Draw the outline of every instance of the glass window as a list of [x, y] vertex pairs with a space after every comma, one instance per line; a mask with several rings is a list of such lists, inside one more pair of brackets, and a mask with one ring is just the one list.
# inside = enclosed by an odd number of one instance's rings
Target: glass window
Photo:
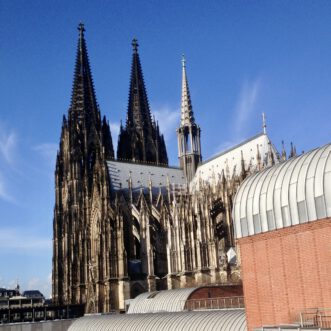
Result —
[[271, 230], [275, 229], [274, 219], [273, 215], [273, 211], [272, 210], [268, 210], [267, 213], [267, 219], [268, 225], [268, 229]]
[[254, 232], [256, 234], [261, 232], [261, 226], [259, 216], [258, 214], [254, 215], [253, 216]]
[[290, 226], [291, 224], [289, 214], [289, 210], [288, 206], [284, 206], [281, 208], [282, 214], [282, 218], [284, 227], [286, 226]]
[[326, 217], [326, 213], [325, 206], [324, 196], [323, 195], [315, 198], [316, 210], [317, 219], [321, 219]]
[[245, 218], [241, 218], [240, 222], [241, 224], [241, 228], [242, 236], [247, 236], [249, 235], [248, 230], [248, 226], [247, 219]]
[[156, 297], [159, 292], [157, 291], [155, 292], [154, 292], [147, 297], [147, 299], [151, 299]]
[[307, 222], [307, 211], [306, 207], [305, 200], [298, 202], [298, 207], [299, 221], [300, 223], [304, 223]]

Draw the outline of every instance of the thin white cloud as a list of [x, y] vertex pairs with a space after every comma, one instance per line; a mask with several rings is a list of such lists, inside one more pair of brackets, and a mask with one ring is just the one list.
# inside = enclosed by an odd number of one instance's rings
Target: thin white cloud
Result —
[[234, 125], [235, 131], [235, 136], [238, 137], [244, 135], [245, 127], [248, 121], [250, 116], [254, 111], [258, 97], [260, 86], [260, 79], [257, 79], [251, 82], [245, 81], [240, 92], [238, 100], [235, 107], [235, 121]]
[[49, 273], [46, 278], [33, 277], [29, 279], [26, 286], [26, 290], [38, 290], [47, 298], [49, 298], [51, 294], [52, 275], [53, 274]]
[[35, 234], [32, 234], [24, 229], [25, 228], [20, 229], [16, 228], [0, 228], [0, 250], [2, 249], [11, 250], [15, 250], [19, 252], [24, 251], [24, 252], [31, 251], [39, 250], [45, 252], [45, 250], [51, 251], [52, 245], [52, 240], [47, 238], [39, 237]]
[[0, 198], [8, 202], [14, 202], [14, 201], [11, 195], [8, 193], [4, 183], [0, 181]]
[[13, 164], [14, 163], [15, 155], [15, 151], [17, 143], [17, 136], [15, 132], [6, 130], [6, 129], [3, 124], [0, 123], [0, 153], [3, 160], [9, 164]]
[[234, 117], [233, 122], [231, 126], [234, 128], [232, 137], [229, 137], [230, 139], [222, 143], [216, 147], [214, 151], [214, 155], [221, 153], [245, 140], [247, 136], [247, 129], [249, 126], [249, 121], [251, 117], [255, 118], [254, 111], [255, 111], [261, 84], [261, 80], [259, 78], [252, 81], [246, 81], [244, 82], [240, 91], [239, 96], [234, 108]]
[[17, 280], [11, 280], [10, 282], [9, 280], [8, 287], [9, 289], [13, 289], [16, 288], [17, 284]]
[[160, 132], [163, 134], [166, 141], [169, 141], [176, 137], [176, 129], [179, 125], [180, 117], [180, 111], [181, 110], [177, 109], [174, 110], [166, 106], [163, 106], [153, 112], [155, 116], [155, 119], [159, 122]]
[[32, 276], [31, 278], [21, 281], [19, 277], [9, 280], [9, 281], [0, 276], [0, 287], [8, 289], [15, 289], [18, 283], [20, 286], [20, 292], [22, 293], [26, 290], [39, 290], [45, 297], [46, 298], [50, 298], [51, 296], [52, 278], [52, 273], [50, 273], [44, 277], [36, 276]]
[[33, 150], [39, 153], [50, 166], [54, 168], [55, 166], [56, 154], [58, 149], [58, 145], [54, 143], [43, 143], [33, 147]]
[[15, 200], [8, 191], [8, 189], [3, 178], [2, 173], [0, 173], [0, 199], [5, 200], [5, 201], [14, 203], [15, 201]]
[[17, 136], [14, 130], [10, 130], [5, 126], [3, 122], [0, 121], [0, 182], [0, 199], [9, 202], [16, 202], [12, 196], [9, 192], [10, 192], [10, 188], [8, 187], [10, 182], [8, 179], [13, 172], [19, 173], [15, 168], [15, 164], [17, 143]]
[[116, 122], [109, 122], [109, 125], [112, 137], [113, 144], [115, 155], [116, 156], [117, 145], [118, 143], [118, 139], [120, 128], [120, 124]]
[[14, 280], [13, 279], [9, 281], [5, 280], [1, 275], [0, 277], [0, 286], [1, 288], [12, 289], [16, 288], [17, 283], [18, 279]]

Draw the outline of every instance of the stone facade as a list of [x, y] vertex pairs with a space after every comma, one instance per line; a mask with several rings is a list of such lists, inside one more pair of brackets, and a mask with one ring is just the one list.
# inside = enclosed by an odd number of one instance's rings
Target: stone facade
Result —
[[[117, 155], [122, 161], [115, 161], [110, 129], [106, 118], [102, 120], [96, 98], [88, 59], [83, 25], [80, 25], [76, 65], [71, 103], [68, 114], [68, 118], [64, 117], [55, 173], [55, 192], [53, 256], [53, 299], [56, 304], [86, 303], [86, 312], [105, 312], [115, 309], [124, 309], [124, 300], [146, 291], [187, 287], [208, 284], [224, 284], [240, 282], [240, 264], [233, 257], [236, 251], [231, 213], [234, 196], [240, 184], [246, 176], [276, 162], [278, 157], [265, 133], [260, 135], [201, 165], [200, 127], [195, 123], [189, 93], [185, 66], [183, 65], [182, 115], [178, 135], [179, 156], [181, 168], [177, 169], [167, 167], [168, 159], [163, 137], [156, 122], [151, 119], [137, 48], [137, 41], [133, 42], [133, 57], [128, 114], [125, 128], [121, 127]], [[119, 172], [128, 169], [127, 175], [120, 179]], [[136, 170], [139, 162], [143, 162], [140, 170]], [[158, 182], [152, 180], [153, 176], [159, 178]]]
[[105, 118], [101, 121], [99, 108], [96, 100], [84, 36], [84, 27], [80, 25], [79, 30], [80, 34], [79, 39], [71, 105], [69, 109], [68, 119], [64, 116], [59, 149], [57, 156], [55, 175], [55, 200], [53, 234], [53, 301], [57, 304], [86, 303], [86, 309], [91, 312], [106, 311], [118, 307], [118, 301], [126, 290], [125, 284], [127, 277], [123, 230], [123, 215], [117, 212], [116, 207], [111, 201], [109, 186], [109, 179], [106, 159], [114, 156], [108, 123]]

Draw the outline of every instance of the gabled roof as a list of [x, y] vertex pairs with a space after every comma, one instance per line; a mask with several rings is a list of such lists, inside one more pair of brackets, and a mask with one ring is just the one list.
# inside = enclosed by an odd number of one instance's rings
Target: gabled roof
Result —
[[28, 291], [24, 291], [23, 294], [24, 297], [33, 298], [42, 298], [44, 297], [42, 293], [38, 290], [26, 290]]
[[142, 187], [144, 190], [149, 187], [151, 181], [153, 191], [165, 188], [168, 184], [185, 185], [185, 178], [182, 169], [173, 167], [165, 167], [148, 164], [140, 163], [109, 160], [107, 163], [111, 184], [111, 190], [124, 190], [129, 188], [129, 181], [131, 177], [133, 191], [139, 191]]
[[239, 176], [241, 169], [241, 164], [243, 158], [245, 167], [246, 170], [250, 168], [254, 169], [257, 168], [258, 162], [258, 155], [260, 153], [261, 161], [265, 166], [267, 163], [267, 156], [270, 148], [276, 163], [278, 162], [278, 153], [275, 147], [271, 144], [270, 140], [266, 134], [261, 133], [221, 153], [216, 155], [210, 159], [205, 161], [198, 166], [195, 176], [190, 184], [192, 188], [197, 187], [200, 179], [209, 182], [215, 178], [217, 180], [219, 176], [222, 176], [222, 172], [226, 177], [232, 177], [235, 172]]

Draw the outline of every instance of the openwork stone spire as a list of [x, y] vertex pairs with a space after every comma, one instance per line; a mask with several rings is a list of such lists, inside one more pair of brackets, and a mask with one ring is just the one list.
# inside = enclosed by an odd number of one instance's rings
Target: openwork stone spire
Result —
[[186, 69], [186, 61], [184, 55], [182, 57], [182, 88], [181, 109], [181, 126], [191, 125], [195, 122], [193, 113], [192, 106], [189, 89], [187, 78]]
[[84, 33], [85, 31], [84, 24], [80, 23], [78, 27], [79, 33], [78, 45], [77, 49], [76, 62], [75, 68], [71, 102], [70, 111], [70, 115], [75, 117], [77, 120], [77, 116], [80, 120], [87, 119], [92, 120], [96, 122], [100, 121], [100, 114], [99, 112], [95, 94], [92, 76], [89, 62], [86, 44]]
[[[69, 110], [69, 118], [68, 120], [72, 136], [79, 140], [82, 150], [86, 157], [91, 153], [95, 154], [95, 151], [104, 149], [106, 158], [110, 158], [114, 157], [112, 139], [108, 124], [105, 118], [102, 124], [99, 107], [97, 103], [93, 80], [88, 55], [84, 32], [85, 33], [84, 23], [80, 23], [78, 27], [79, 34], [75, 67], [71, 103]], [[83, 139], [83, 135], [85, 135], [85, 139]]]
[[[78, 27], [79, 36], [72, 95], [68, 118], [64, 117], [63, 122], [59, 150], [57, 156], [55, 174], [55, 191], [53, 257], [53, 301], [58, 304], [66, 304], [81, 303], [86, 304], [86, 312], [110, 311], [109, 303], [103, 302], [98, 298], [98, 293], [111, 293], [110, 285], [105, 283], [110, 277], [110, 270], [100, 271], [109, 261], [109, 257], [106, 252], [110, 252], [110, 245], [115, 239], [108, 226], [109, 222], [113, 221], [109, 215], [111, 208], [109, 176], [106, 161], [114, 156], [111, 135], [106, 117], [101, 121], [95, 94], [84, 35], [84, 27], [82, 23]], [[96, 270], [92, 275], [89, 269], [89, 264]], [[103, 286], [108, 287], [106, 291]], [[100, 288], [98, 284], [103, 284]]]
[[138, 51], [138, 43], [137, 39], [133, 39], [132, 44], [133, 51], [132, 62], [131, 75], [129, 97], [128, 109], [127, 126], [133, 126], [139, 129], [143, 128], [147, 129], [151, 128], [152, 124], [151, 117], [147, 95]]
[[140, 61], [138, 50], [138, 43], [137, 39], [133, 39], [132, 44], [133, 51], [128, 106], [126, 124], [125, 128], [121, 129], [119, 138], [117, 155], [119, 159], [125, 159], [135, 161], [151, 162], [158, 164], [168, 164], [167, 154], [163, 135], [160, 135], [158, 125], [151, 118], [151, 114]]
[[178, 155], [180, 163], [180, 167], [183, 168], [187, 182], [188, 184], [194, 176], [199, 163], [202, 161], [201, 151], [200, 134], [200, 128], [195, 122], [193, 114], [192, 107], [186, 73], [186, 62], [183, 55], [182, 62], [182, 86], [181, 109], [181, 119], [180, 126], [177, 130], [178, 148], [179, 148]]

